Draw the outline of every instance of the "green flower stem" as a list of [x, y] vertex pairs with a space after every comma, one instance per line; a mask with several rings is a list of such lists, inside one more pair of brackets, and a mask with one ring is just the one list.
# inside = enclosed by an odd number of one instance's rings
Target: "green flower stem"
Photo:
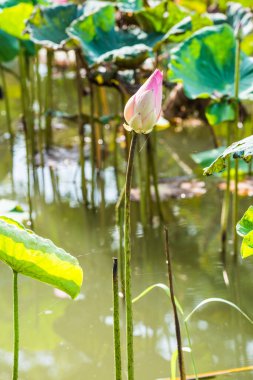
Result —
[[[236, 46], [235, 69], [235, 92], [234, 96], [235, 100], [235, 113], [234, 136], [234, 141], [238, 141], [238, 134], [239, 112], [239, 93], [240, 71], [240, 61], [241, 43], [239, 35], [236, 40]], [[234, 259], [237, 260], [238, 248], [238, 238], [236, 230], [236, 226], [238, 219], [238, 158], [235, 161], [235, 176], [234, 183], [235, 183], [234, 187], [233, 210], [233, 238], [234, 246], [233, 244]]]
[[124, 223], [124, 242], [125, 264], [125, 288], [126, 310], [127, 348], [128, 370], [128, 380], [134, 380], [134, 363], [133, 340], [133, 323], [132, 308], [131, 285], [131, 235], [130, 212], [130, 201], [131, 181], [132, 177], [134, 160], [135, 149], [137, 142], [137, 138], [138, 136], [133, 130], [132, 135], [132, 139], [130, 147], [129, 154], [126, 177], [125, 200]]
[[116, 223], [118, 227], [119, 237], [119, 252], [118, 256], [120, 261], [120, 272], [121, 288], [123, 296], [125, 296], [125, 268], [124, 247], [124, 210], [122, 206], [125, 195], [125, 186], [124, 186], [121, 191], [116, 205], [115, 207], [115, 211]]
[[47, 51], [47, 71], [46, 92], [46, 96], [45, 100], [46, 104], [45, 103], [46, 119], [46, 148], [49, 149], [51, 145], [52, 141], [52, 118], [50, 112], [52, 111], [53, 95], [52, 71], [54, 53], [53, 50], [49, 49]]
[[117, 258], [113, 258], [113, 316], [114, 338], [114, 349], [115, 371], [115, 380], [120, 380], [122, 379], [121, 370], [121, 353], [120, 332], [120, 327], [119, 306], [119, 299], [118, 294], [119, 290], [118, 283], [118, 260]]
[[186, 377], [184, 361], [182, 344], [181, 333], [179, 319], [177, 309], [176, 301], [174, 293], [174, 289], [172, 273], [171, 257], [170, 256], [169, 247], [168, 230], [165, 226], [164, 230], [165, 234], [165, 250], [167, 262], [168, 271], [169, 283], [170, 293], [173, 310], [174, 316], [176, 335], [177, 342], [178, 356], [179, 367], [180, 375], [180, 379], [182, 380], [186, 380]]
[[11, 137], [13, 137], [13, 133], [11, 123], [10, 109], [8, 93], [7, 88], [5, 75], [4, 70], [1, 66], [0, 68], [1, 79], [2, 83], [4, 96], [5, 106], [6, 115], [6, 119], [8, 131]]
[[18, 373], [19, 353], [19, 320], [18, 299], [18, 273], [15, 271], [13, 271], [13, 309], [14, 315], [13, 313], [14, 321], [14, 352], [13, 371], [13, 375], [12, 380], [17, 380], [18, 378]]

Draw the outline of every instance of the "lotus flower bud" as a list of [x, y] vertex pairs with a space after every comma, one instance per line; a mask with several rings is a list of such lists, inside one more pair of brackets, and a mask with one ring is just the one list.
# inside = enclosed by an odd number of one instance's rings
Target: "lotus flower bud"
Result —
[[161, 112], [162, 94], [162, 88], [163, 74], [160, 70], [156, 69], [153, 73], [140, 88], [128, 101], [125, 107], [124, 112], [124, 117], [127, 123], [128, 124], [124, 124], [125, 129], [129, 131], [133, 130], [137, 133], [141, 133], [146, 134], [151, 132], [154, 126], [158, 120], [160, 116]]

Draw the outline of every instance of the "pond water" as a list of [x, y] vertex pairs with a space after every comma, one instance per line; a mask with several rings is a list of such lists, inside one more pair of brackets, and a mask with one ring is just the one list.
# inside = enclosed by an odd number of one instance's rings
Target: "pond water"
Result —
[[[11, 96], [12, 117], [18, 131], [12, 148], [6, 132], [4, 106], [1, 100], [0, 127], [0, 198], [14, 200], [24, 208], [25, 214], [18, 215], [22, 219], [29, 220], [28, 189], [30, 193], [33, 227], [36, 233], [49, 238], [77, 257], [84, 270], [84, 283], [80, 296], [74, 301], [61, 297], [52, 288], [28, 278], [20, 277], [20, 380], [71, 380], [94, 379], [113, 380], [112, 289], [111, 283], [112, 257], [117, 255], [119, 243], [118, 231], [115, 225], [115, 205], [118, 195], [118, 188], [124, 183], [124, 151], [120, 150], [119, 177], [115, 177], [113, 153], [111, 148], [113, 132], [110, 128], [105, 129], [108, 151], [99, 174], [95, 173], [93, 194], [95, 207], [84, 207], [81, 200], [77, 124], [57, 121], [54, 133], [55, 148], [50, 167], [30, 169], [30, 191], [28, 186], [24, 136], [18, 122], [19, 110], [19, 89], [17, 83], [8, 77]], [[168, 226], [173, 262], [176, 295], [187, 314], [203, 299], [211, 297], [222, 297], [234, 302], [252, 316], [253, 263], [252, 259], [240, 260], [235, 267], [229, 254], [226, 274], [219, 255], [219, 228], [222, 194], [216, 187], [217, 179], [203, 177], [189, 155], [212, 147], [212, 141], [207, 128], [200, 126], [190, 126], [176, 131], [171, 128], [157, 134], [158, 164], [159, 178], [191, 175], [205, 182], [207, 193], [193, 198], [170, 199], [162, 202], [163, 213]], [[189, 323], [195, 359], [199, 373], [251, 365], [253, 360], [253, 327], [237, 312], [223, 304], [211, 304], [201, 309]], [[155, 380], [170, 377], [170, 357], [176, 348], [174, 325], [170, 302], [162, 290], [156, 289], [134, 305], [134, 338], [136, 379]], [[141, 219], [139, 202], [132, 202], [133, 264], [133, 297], [137, 295], [150, 285], [168, 281], [164, 253], [163, 230], [157, 217], [153, 216], [153, 225], [144, 228]], [[12, 371], [12, 278], [10, 270], [1, 262], [0, 267], [0, 380], [10, 380]], [[76, 112], [75, 85], [71, 78], [55, 78], [55, 96], [58, 110]], [[92, 168], [87, 158], [85, 166], [88, 183], [88, 196], [91, 197]], [[115, 100], [115, 94], [111, 91], [109, 97], [112, 112], [118, 112], [119, 106]], [[240, 216], [251, 203], [250, 198], [240, 198]], [[189, 355], [185, 353], [187, 373], [193, 373]], [[252, 373], [236, 375], [232, 379], [253, 379]], [[184, 345], [187, 346], [186, 336], [182, 328]], [[83, 105], [88, 110], [88, 97]]]

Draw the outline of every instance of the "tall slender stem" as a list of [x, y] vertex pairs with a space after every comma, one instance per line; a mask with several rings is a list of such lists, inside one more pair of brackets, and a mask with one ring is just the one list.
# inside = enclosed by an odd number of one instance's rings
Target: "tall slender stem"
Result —
[[49, 149], [51, 145], [52, 141], [52, 119], [51, 114], [52, 108], [53, 98], [52, 71], [53, 57], [54, 55], [53, 50], [47, 50], [47, 72], [46, 93], [46, 104], [45, 108], [46, 114], [46, 148]]
[[11, 124], [10, 107], [8, 93], [7, 88], [5, 75], [4, 70], [1, 66], [0, 68], [1, 78], [3, 89], [5, 105], [6, 116], [6, 120], [8, 129], [8, 131], [11, 137], [13, 136], [13, 133]]
[[[230, 158], [229, 156], [227, 165], [226, 182], [226, 190], [224, 196], [222, 205], [221, 220], [221, 251], [223, 262], [225, 265], [226, 258], [226, 254], [227, 232], [228, 220], [230, 201], [230, 171], [231, 165]], [[231, 145], [230, 144], [230, 125], [228, 122], [227, 129], [227, 146]]]
[[14, 332], [14, 350], [13, 371], [13, 375], [12, 380], [17, 380], [18, 378], [18, 373], [19, 353], [19, 320], [18, 299], [18, 273], [15, 271], [13, 271], [13, 312]]
[[170, 292], [174, 316], [176, 335], [177, 340], [178, 356], [179, 366], [180, 376], [181, 380], [186, 380], [186, 375], [185, 370], [182, 343], [180, 325], [179, 320], [174, 292], [174, 289], [172, 273], [172, 267], [169, 249], [168, 229], [165, 226], [164, 230], [165, 234], [165, 250], [167, 262]]
[[134, 131], [133, 133], [130, 147], [129, 154], [126, 177], [125, 200], [124, 223], [124, 242], [125, 264], [125, 290], [126, 308], [127, 348], [128, 370], [128, 380], [134, 380], [134, 363], [133, 340], [133, 323], [132, 308], [131, 285], [131, 233], [130, 210], [130, 200], [131, 182], [133, 170], [134, 158], [135, 149], [138, 135]]
[[[239, 31], [236, 40], [236, 45], [235, 68], [235, 91], [234, 95], [235, 101], [235, 115], [234, 136], [234, 140], [237, 141], [238, 139], [238, 134], [239, 112], [239, 93], [240, 71], [240, 59], [241, 43], [239, 35]], [[233, 210], [233, 231], [234, 251], [233, 249], [234, 255], [234, 259], [237, 260], [238, 246], [238, 239], [236, 230], [236, 226], [238, 219], [238, 158], [235, 161], [235, 177], [234, 181], [235, 185], [234, 187]]]
[[120, 332], [120, 327], [119, 306], [119, 298], [118, 293], [119, 289], [118, 284], [118, 260], [117, 258], [113, 258], [113, 316], [114, 338], [114, 349], [115, 371], [115, 380], [120, 380], [122, 379], [121, 370], [121, 353]]
[[79, 151], [80, 157], [81, 179], [81, 186], [82, 190], [83, 202], [88, 205], [87, 194], [87, 189], [85, 173], [85, 168], [84, 147], [84, 128], [82, 114], [82, 97], [83, 93], [82, 80], [80, 72], [81, 67], [78, 52], [75, 53], [76, 61], [76, 75], [77, 95], [78, 113], [79, 135]]

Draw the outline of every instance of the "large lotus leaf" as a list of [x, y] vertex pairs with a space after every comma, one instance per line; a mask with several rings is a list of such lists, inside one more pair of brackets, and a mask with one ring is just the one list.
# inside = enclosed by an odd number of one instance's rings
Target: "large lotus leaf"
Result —
[[162, 40], [162, 42], [180, 42], [190, 37], [194, 32], [207, 26], [211, 26], [215, 23], [214, 22], [210, 16], [206, 14], [201, 15], [197, 14], [193, 14], [193, 15], [185, 17], [184, 19], [177, 24], [172, 27], [164, 36]]
[[51, 285], [65, 292], [74, 298], [79, 294], [82, 283], [83, 274], [77, 259], [56, 246], [49, 240], [43, 238], [28, 230], [22, 225], [12, 219], [1, 217], [0, 220], [0, 259], [8, 265], [15, 271], [22, 274], [36, 279]]
[[241, 247], [241, 254], [243, 258], [245, 258], [253, 255], [253, 231], [252, 231], [248, 233], [243, 239]]
[[26, 20], [30, 17], [32, 12], [34, 8], [32, 4], [28, 3], [18, 3], [20, 4], [8, 8], [0, 9], [0, 29], [11, 35], [20, 39], [28, 39], [29, 37], [24, 34]]
[[144, 61], [151, 51], [151, 47], [153, 47], [160, 38], [160, 34], [155, 33], [147, 34], [139, 29], [118, 30], [115, 18], [116, 15], [115, 6], [109, 5], [99, 9], [98, 11], [74, 21], [68, 30], [68, 34], [73, 38], [78, 40], [81, 45], [85, 59], [90, 66], [107, 62], [112, 62], [117, 64], [121, 67], [135, 67], [139, 65]]
[[167, 0], [162, 2], [154, 7], [148, 8], [144, 8], [139, 11], [135, 12], [134, 15], [136, 20], [143, 30], [149, 33], [152, 32], [162, 33], [164, 34], [168, 32], [174, 25], [178, 23], [190, 14], [188, 12], [172, 2], [168, 2]]
[[0, 31], [0, 62], [6, 62], [10, 61], [16, 57], [19, 51], [19, 44], [18, 39], [1, 30]]
[[[172, 81], [183, 82], [185, 92], [188, 97], [194, 99], [200, 97], [205, 98], [223, 96], [234, 97], [234, 81], [235, 57], [236, 43], [233, 31], [229, 25], [225, 24], [216, 26], [203, 28], [195, 33], [178, 47], [171, 52], [171, 60], [169, 68], [169, 77]], [[247, 55], [241, 53], [239, 97], [242, 99], [253, 99], [253, 59], [246, 56]]]
[[38, 7], [29, 20], [27, 24], [29, 33], [30, 33], [32, 41], [38, 44], [50, 47], [56, 48], [62, 46], [69, 38], [66, 32], [66, 28], [70, 26], [73, 21], [80, 16], [80, 14], [77, 5], [69, 3], [71, 4], [58, 5], [47, 7]]
[[241, 158], [248, 162], [251, 160], [253, 153], [253, 135], [250, 136], [232, 144], [232, 145], [225, 149], [222, 154], [221, 153], [212, 164], [204, 170], [204, 175], [211, 175], [216, 172], [216, 173], [220, 172], [225, 169], [226, 165], [226, 161], [229, 156], [231, 156], [236, 159]]
[[227, 21], [232, 27], [235, 31], [236, 30], [240, 24], [240, 28], [242, 36], [243, 37], [244, 37], [252, 33], [253, 31], [253, 15], [249, 8], [244, 8], [240, 3], [234, 2], [229, 2], [226, 14], [227, 14]]

